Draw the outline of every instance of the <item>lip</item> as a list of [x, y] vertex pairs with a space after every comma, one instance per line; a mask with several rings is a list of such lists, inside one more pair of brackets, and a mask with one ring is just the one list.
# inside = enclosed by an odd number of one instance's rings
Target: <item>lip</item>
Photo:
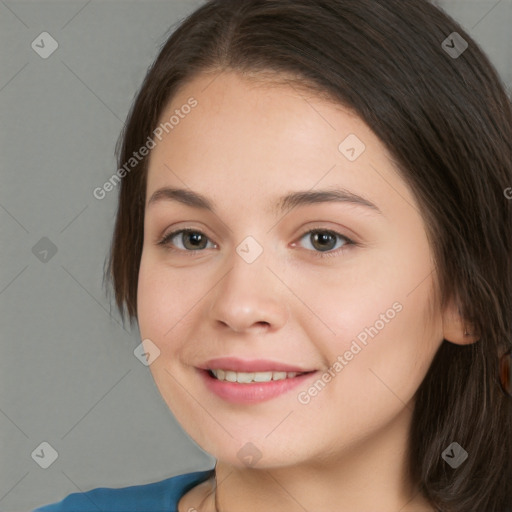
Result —
[[199, 372], [207, 388], [212, 392], [225, 401], [237, 404], [252, 404], [270, 400], [283, 394], [302, 384], [318, 372], [306, 373], [292, 378], [288, 378], [281, 380], [255, 383], [241, 383], [224, 381], [220, 381], [210, 375], [208, 370], [198, 369]]
[[199, 368], [203, 370], [216, 369], [220, 369], [238, 372], [263, 372], [267, 371], [278, 372], [295, 372], [299, 373], [315, 371], [315, 369], [309, 369], [270, 360], [262, 359], [246, 360], [233, 357], [219, 357], [208, 361]]

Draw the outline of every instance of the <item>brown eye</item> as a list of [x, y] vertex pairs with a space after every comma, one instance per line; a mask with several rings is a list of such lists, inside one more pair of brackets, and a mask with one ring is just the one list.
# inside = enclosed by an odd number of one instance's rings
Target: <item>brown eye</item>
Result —
[[309, 235], [313, 246], [317, 249], [321, 251], [328, 251], [334, 249], [336, 242], [336, 236], [328, 232], [314, 232]]
[[[204, 249], [206, 246], [205, 242], [207, 242], [207, 238], [202, 234], [198, 232], [184, 232], [180, 235], [182, 236], [181, 240], [185, 242], [183, 244], [186, 249], [195, 250], [200, 249]], [[188, 246], [186, 245], [191, 244]]]
[[302, 235], [301, 240], [305, 239], [309, 241], [313, 251], [317, 254], [314, 254], [321, 257], [328, 256], [334, 256], [345, 250], [350, 245], [357, 245], [347, 237], [334, 231], [318, 229], [314, 230], [311, 230]]
[[198, 251], [205, 249], [209, 240], [205, 234], [199, 231], [190, 229], [184, 229], [170, 233], [157, 243], [168, 248], [170, 248], [187, 252]]

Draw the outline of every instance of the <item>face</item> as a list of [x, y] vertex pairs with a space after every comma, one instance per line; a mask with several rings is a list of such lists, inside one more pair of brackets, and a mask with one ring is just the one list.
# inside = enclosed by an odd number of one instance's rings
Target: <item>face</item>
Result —
[[[138, 284], [138, 323], [147, 350], [155, 356], [150, 368], [159, 391], [183, 428], [202, 448], [220, 460], [238, 466], [258, 462], [258, 467], [277, 467], [331, 459], [382, 434], [392, 423], [409, 421], [415, 395], [443, 338], [441, 314], [430, 310], [435, 281], [433, 259], [418, 206], [405, 182], [399, 177], [384, 146], [364, 122], [344, 108], [288, 85], [256, 83], [231, 72], [216, 77], [201, 75], [180, 90], [162, 116], [162, 123], [177, 116], [153, 149], [149, 160], [143, 245]], [[206, 200], [200, 205], [192, 192]], [[184, 189], [189, 196], [168, 189]]]

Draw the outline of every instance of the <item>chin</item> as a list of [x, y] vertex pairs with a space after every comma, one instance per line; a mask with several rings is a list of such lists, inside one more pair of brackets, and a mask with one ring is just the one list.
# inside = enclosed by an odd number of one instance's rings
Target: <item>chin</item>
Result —
[[232, 432], [234, 438], [230, 438], [227, 434], [217, 439], [203, 432], [195, 436], [193, 432], [189, 434], [198, 446], [218, 461], [237, 468], [267, 469], [291, 466], [298, 464], [305, 459], [306, 455], [299, 450], [305, 445], [294, 439], [292, 444], [287, 443], [290, 439], [283, 430], [279, 435], [273, 433], [266, 439], [270, 429], [266, 428], [264, 433], [254, 431], [254, 433], [246, 430], [240, 433]]

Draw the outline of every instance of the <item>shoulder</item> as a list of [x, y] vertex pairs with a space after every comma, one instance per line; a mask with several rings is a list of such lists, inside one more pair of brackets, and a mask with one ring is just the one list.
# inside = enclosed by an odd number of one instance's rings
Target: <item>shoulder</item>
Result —
[[175, 512], [178, 502], [182, 495], [193, 487], [206, 480], [213, 474], [213, 470], [208, 470], [179, 475], [157, 482], [120, 488], [110, 488], [100, 487], [84, 492], [70, 494], [60, 501], [33, 510], [33, 512], [96, 512], [100, 511], [117, 512], [133, 512], [143, 510], [147, 512]]

